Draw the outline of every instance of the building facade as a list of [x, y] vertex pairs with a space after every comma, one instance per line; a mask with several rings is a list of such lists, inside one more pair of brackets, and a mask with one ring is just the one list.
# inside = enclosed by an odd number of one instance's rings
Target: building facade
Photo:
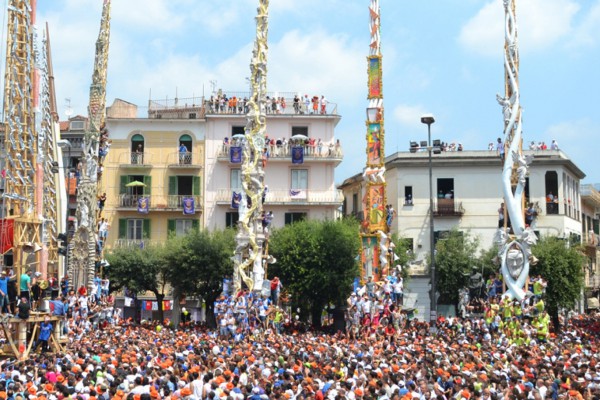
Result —
[[[335, 187], [334, 170], [343, 157], [340, 141], [335, 137], [335, 128], [340, 119], [334, 104], [328, 103], [323, 113], [298, 110], [291, 106], [267, 114], [267, 142], [263, 156], [266, 190], [263, 208], [266, 212], [273, 212], [272, 227], [281, 227], [285, 224], [306, 218], [313, 219], [332, 219], [339, 215], [343, 194]], [[241, 159], [232, 156], [232, 148], [241, 147], [246, 123], [246, 115], [240, 110], [234, 112], [219, 108], [206, 106], [205, 209], [205, 228], [211, 229], [237, 226], [238, 214], [232, 203], [233, 195], [242, 193], [241, 172]], [[302, 147], [303, 157], [292, 162], [293, 147]], [[289, 105], [293, 104], [293, 97], [285, 99]], [[244, 94], [238, 94], [238, 98], [244, 98]]]
[[203, 180], [205, 123], [200, 119], [190, 118], [188, 114], [179, 116], [175, 114], [162, 117], [150, 113], [148, 118], [131, 117], [136, 115], [134, 106], [118, 100], [115, 110], [109, 108], [107, 122], [111, 145], [103, 169], [103, 183], [106, 200], [102, 217], [108, 221], [109, 229], [105, 248], [135, 245], [143, 246], [148, 243], [166, 241], [170, 234], [181, 235], [192, 229], [198, 229], [203, 223]]
[[[493, 238], [499, 225], [499, 211], [502, 201], [501, 179], [502, 165], [496, 151], [445, 151], [432, 156], [434, 235], [435, 242], [453, 228], [469, 232], [474, 237], [479, 239], [481, 250], [489, 249], [493, 244]], [[409, 267], [411, 278], [407, 285], [408, 297], [414, 297], [418, 317], [429, 316], [429, 268], [426, 257], [430, 252], [430, 233], [429, 212], [430, 204], [429, 181], [429, 157], [427, 151], [397, 152], [386, 158], [386, 178], [388, 201], [398, 213], [391, 230], [411, 242], [415, 260]], [[579, 244], [582, 236], [582, 206], [580, 188], [580, 181], [586, 175], [560, 150], [546, 150], [523, 153], [535, 155], [530, 167], [525, 192], [526, 201], [533, 204], [538, 213], [533, 227], [538, 235], [555, 235]], [[344, 192], [345, 213], [362, 216], [361, 203], [364, 187], [361, 176], [357, 175], [345, 181], [341, 188]]]
[[585, 272], [585, 308], [589, 310], [594, 309], [598, 309], [600, 304], [600, 266], [598, 262], [600, 250], [600, 193], [595, 185], [587, 184], [581, 186], [582, 208], [582, 244], [586, 259]]

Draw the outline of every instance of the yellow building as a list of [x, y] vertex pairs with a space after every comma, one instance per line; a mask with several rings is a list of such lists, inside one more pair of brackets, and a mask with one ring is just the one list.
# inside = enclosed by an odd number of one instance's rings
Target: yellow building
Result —
[[138, 110], [135, 105], [116, 99], [107, 112], [107, 127], [111, 143], [103, 168], [102, 185], [107, 196], [102, 216], [108, 220], [109, 228], [105, 249], [134, 245], [143, 246], [155, 242], [164, 242], [171, 234], [179, 235], [202, 226], [203, 193], [204, 135], [205, 124], [198, 118], [201, 110], [199, 106], [182, 106], [152, 103], [146, 118], [137, 118]]

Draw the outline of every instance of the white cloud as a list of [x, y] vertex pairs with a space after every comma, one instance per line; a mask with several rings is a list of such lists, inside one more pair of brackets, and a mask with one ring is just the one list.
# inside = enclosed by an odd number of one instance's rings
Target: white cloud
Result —
[[[553, 45], [561, 39], [566, 37], [573, 29], [572, 24], [574, 16], [579, 10], [579, 6], [574, 0], [528, 0], [523, 2], [519, 2], [517, 6], [517, 16], [518, 32], [521, 51], [537, 50], [546, 48]], [[501, 0], [494, 0], [485, 4], [474, 17], [469, 20], [462, 28], [458, 38], [459, 43], [468, 50], [487, 56], [501, 56], [504, 39], [504, 9]]]
[[590, 147], [585, 144], [590, 144], [590, 138], [595, 136], [600, 131], [600, 127], [597, 122], [589, 118], [583, 118], [575, 120], [561, 122], [550, 126], [546, 130], [544, 134], [546, 144], [556, 138], [560, 149], [564, 151], [575, 164], [588, 176], [587, 180], [595, 182], [599, 182], [600, 175], [597, 172], [597, 164], [594, 157], [590, 157], [591, 152]]
[[413, 106], [404, 104], [400, 104], [394, 108], [393, 112], [393, 116], [399, 123], [408, 127], [414, 128], [418, 128], [422, 125], [420, 119], [422, 115], [429, 113], [430, 112], [420, 105], [415, 105]]
[[571, 44], [574, 46], [592, 46], [598, 43], [598, 39], [600, 36], [600, 0], [598, 0], [591, 8], [589, 12], [587, 12], [581, 24], [577, 28], [573, 36], [573, 41]]

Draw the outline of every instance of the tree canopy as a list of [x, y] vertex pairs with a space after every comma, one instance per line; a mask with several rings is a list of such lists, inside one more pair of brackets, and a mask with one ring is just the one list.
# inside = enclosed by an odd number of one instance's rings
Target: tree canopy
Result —
[[440, 295], [437, 303], [448, 304], [457, 304], [459, 290], [468, 285], [469, 278], [475, 268], [481, 271], [481, 264], [476, 256], [479, 243], [478, 239], [472, 237], [469, 233], [453, 229], [436, 243], [435, 251], [436, 281], [437, 290]]
[[269, 251], [278, 261], [269, 267], [269, 279], [277, 275], [284, 284], [284, 288], [292, 298], [293, 302], [301, 308], [303, 315], [310, 311], [314, 325], [319, 326], [322, 309], [329, 303], [337, 305], [344, 304], [352, 290], [352, 283], [359, 273], [357, 257], [360, 251], [359, 226], [353, 219], [319, 221], [313, 220], [301, 221], [273, 231], [269, 243]]
[[571, 247], [567, 246], [567, 242], [556, 237], [542, 237], [532, 249], [532, 253], [538, 260], [537, 264], [530, 268], [530, 276], [534, 276], [541, 275], [547, 282], [545, 301], [548, 312], [553, 319], [555, 324], [558, 322], [558, 313], [561, 308], [573, 308], [581, 294], [584, 282], [583, 281], [584, 276], [583, 269], [584, 257], [577, 247]]
[[111, 282], [111, 290], [118, 290], [125, 287], [134, 292], [139, 293], [149, 291], [155, 295], [159, 306], [158, 313], [159, 320], [163, 320], [163, 313], [162, 302], [165, 296], [165, 291], [167, 283], [166, 274], [167, 270], [164, 255], [164, 246], [150, 245], [143, 248], [136, 246], [117, 248], [107, 254], [106, 258], [110, 265], [107, 269], [107, 274]]
[[201, 297], [206, 304], [207, 325], [215, 327], [214, 308], [214, 302], [222, 292], [222, 285], [224, 277], [232, 274], [233, 266], [232, 258], [235, 246], [235, 231], [231, 229], [211, 231], [203, 230], [190, 232], [187, 236], [171, 238], [168, 242], [165, 249], [165, 258], [167, 267], [166, 277], [173, 287], [176, 298], [182, 295]]

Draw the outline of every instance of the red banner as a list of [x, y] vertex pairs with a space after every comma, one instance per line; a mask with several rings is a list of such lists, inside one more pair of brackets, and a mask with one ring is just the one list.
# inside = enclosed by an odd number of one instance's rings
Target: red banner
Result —
[[14, 233], [14, 219], [2, 219], [0, 222], [0, 254], [3, 254], [12, 249], [13, 245]]

